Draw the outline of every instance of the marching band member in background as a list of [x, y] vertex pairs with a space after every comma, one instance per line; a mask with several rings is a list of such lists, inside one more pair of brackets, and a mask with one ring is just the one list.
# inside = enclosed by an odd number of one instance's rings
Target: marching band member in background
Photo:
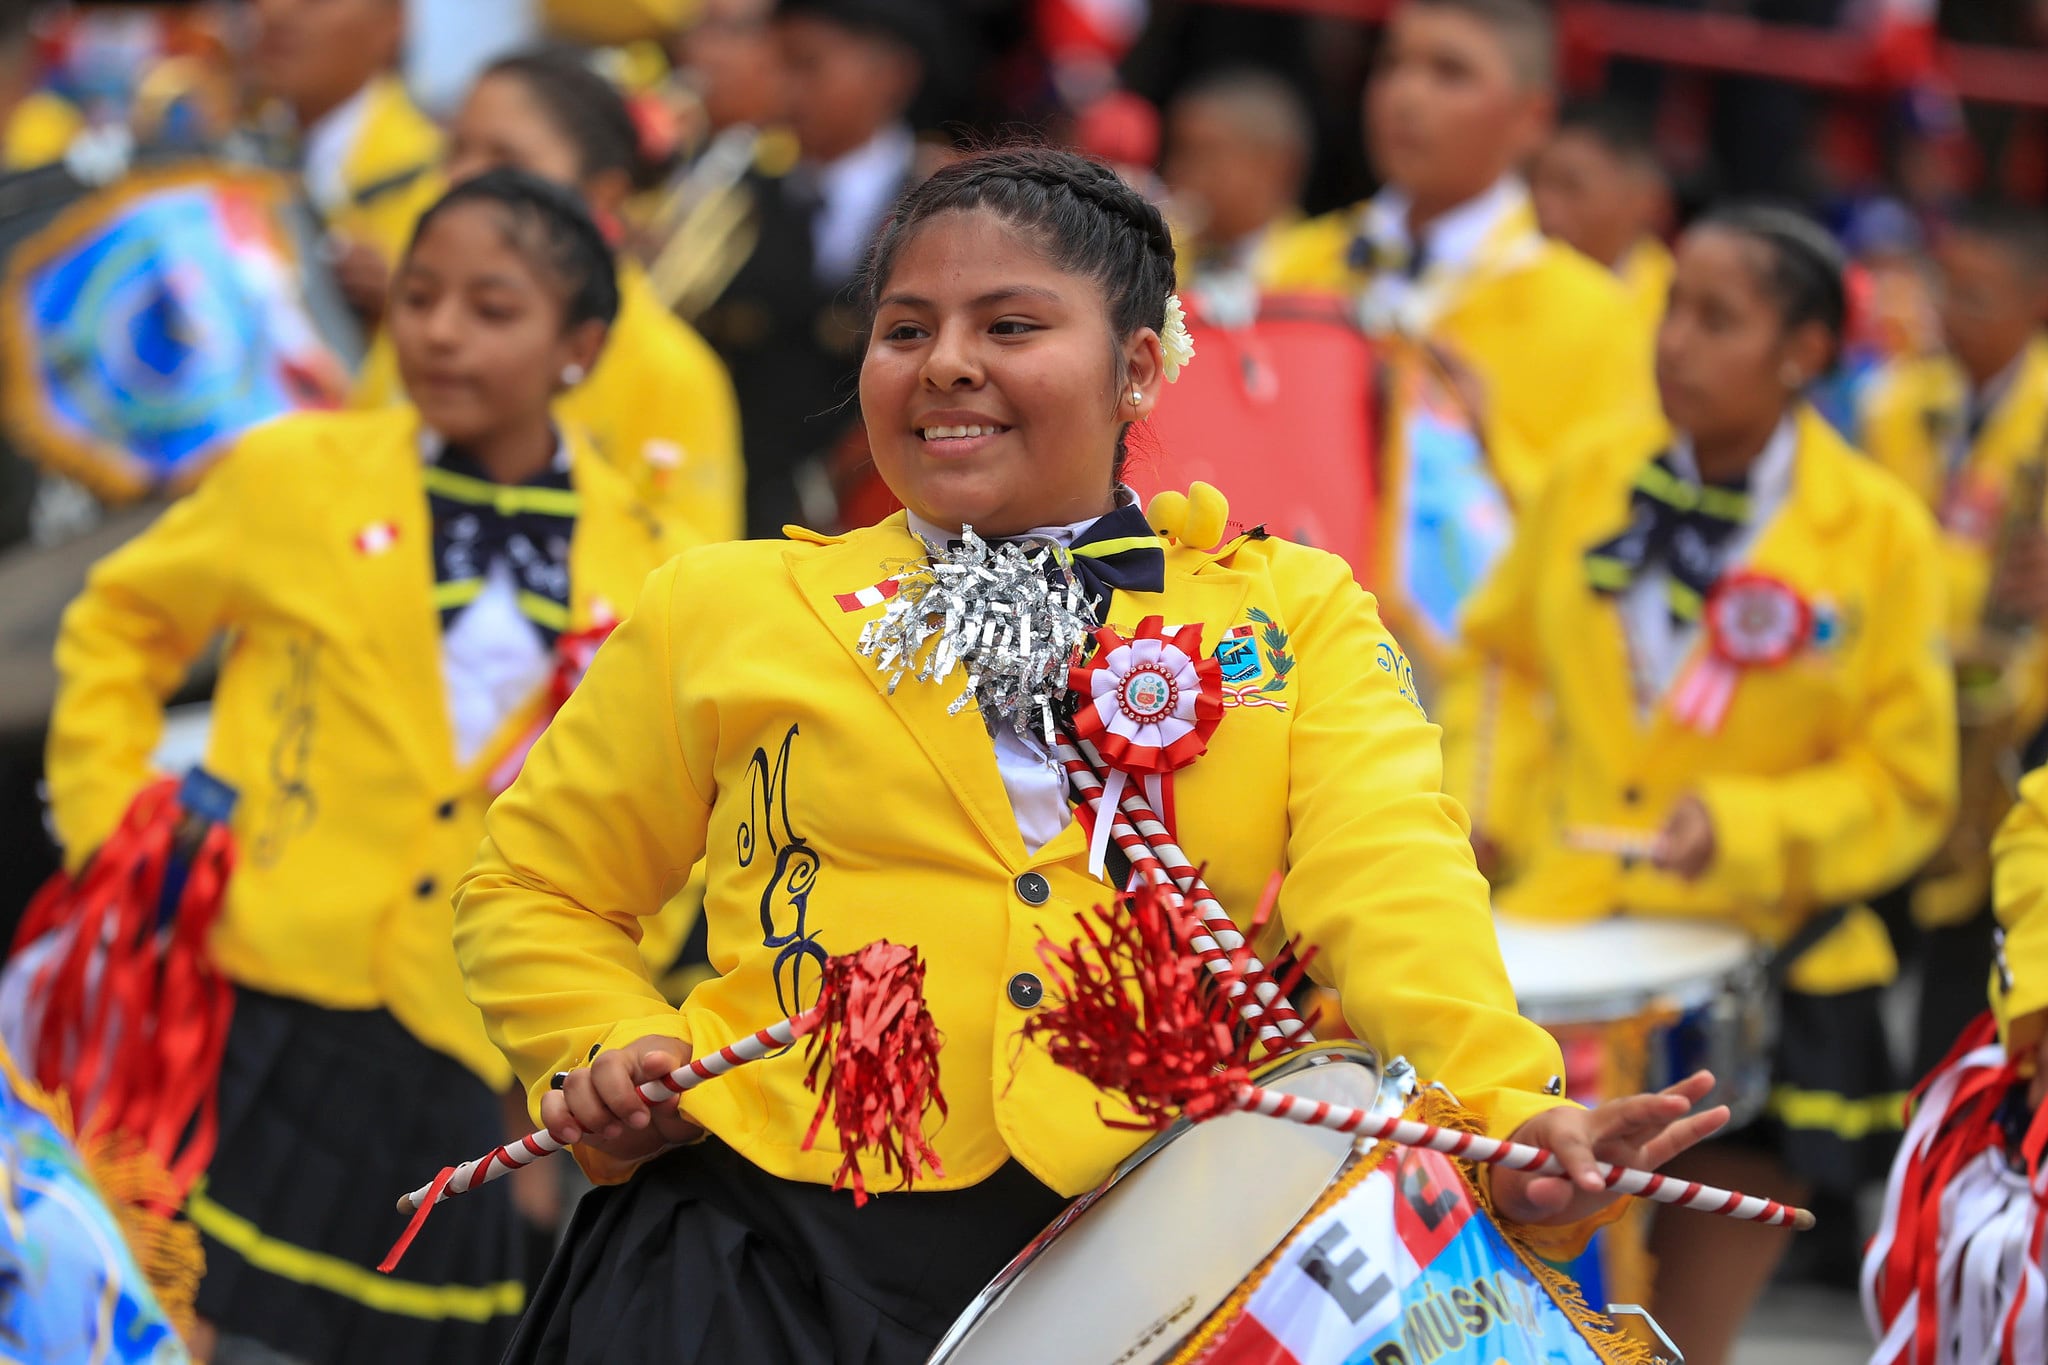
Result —
[[[1603, 1207], [1589, 1156], [1662, 1162], [1720, 1124], [1725, 1110], [1677, 1121], [1709, 1079], [1583, 1111], [1557, 1097], [1555, 1045], [1515, 1013], [1456, 806], [1440, 793], [1437, 734], [1418, 711], [1398, 652], [1343, 560], [1257, 534], [1224, 537], [1226, 510], [1211, 489], [1154, 503], [1159, 535], [1117, 482], [1125, 433], [1150, 413], [1186, 339], [1168, 320], [1175, 251], [1160, 213], [1099, 162], [1036, 148], [973, 154], [942, 169], [901, 201], [875, 250], [860, 400], [875, 460], [909, 511], [845, 536], [742, 542], [687, 552], [664, 567], [488, 819], [486, 846], [457, 895], [456, 941], [473, 997], [534, 1096], [539, 1117], [604, 1187], [584, 1200], [509, 1360], [631, 1359], [651, 1350], [719, 1360], [919, 1361], [998, 1268], [1142, 1139], [1102, 1122], [1103, 1095], [1019, 1038], [1043, 991], [1035, 945], [1108, 895], [1055, 769], [1015, 730], [949, 704], [954, 688], [908, 680], [895, 689], [858, 644], [885, 595], [864, 590], [970, 525], [991, 536], [1035, 536], [1068, 547], [1107, 619], [1126, 624], [1157, 613], [1222, 636], [1255, 611], [1287, 638], [1279, 706], [1228, 711], [1203, 756], [1176, 774], [1177, 826], [1226, 903], [1249, 908], [1274, 868], [1286, 868], [1280, 918], [1311, 945], [1358, 1032], [1454, 1088], [1489, 1124], [1564, 1153], [1573, 1181], [1492, 1170], [1495, 1207], [1512, 1220], [1571, 1223]], [[804, 1002], [817, 981], [800, 954], [848, 953], [882, 934], [923, 950], [926, 996], [943, 1037], [947, 1115], [931, 1136], [945, 1173], [862, 1210], [829, 1188], [837, 1153], [803, 1149], [805, 1058], [793, 1050], [653, 1110], [632, 1086]], [[711, 957], [721, 971], [674, 1010], [653, 992], [632, 956], [638, 923], [701, 856], [707, 865]]]
[[[213, 636], [226, 632], [206, 766], [239, 792], [233, 823], [240, 856], [210, 948], [238, 994], [220, 1080], [220, 1135], [213, 1165], [186, 1210], [206, 1239], [207, 1273], [197, 1308], [214, 1330], [308, 1362], [428, 1362], [490, 1357], [500, 1350], [525, 1297], [510, 1200], [487, 1192], [477, 1218], [425, 1234], [404, 1282], [370, 1272], [394, 1231], [394, 1215], [364, 1193], [401, 1186], [419, 1152], [488, 1147], [503, 1139], [499, 1096], [511, 1075], [463, 993], [452, 950], [449, 892], [477, 846], [484, 809], [575, 677], [595, 635], [623, 612], [670, 545], [622, 478], [551, 415], [551, 397], [594, 366], [619, 302], [609, 247], [572, 194], [532, 177], [500, 170], [464, 183], [423, 216], [393, 294], [390, 327], [411, 405], [370, 413], [289, 416], [254, 431], [151, 529], [99, 564], [62, 622], [47, 766], [52, 813], [71, 868], [87, 860], [146, 782], [166, 699]], [[373, 1114], [381, 1138], [362, 1147], [332, 1137]], [[651, 954], [673, 951], [676, 933], [650, 919]]]
[[413, 104], [396, 70], [406, 25], [404, 0], [253, 0], [255, 35], [251, 73], [258, 92], [273, 103], [296, 149], [288, 156], [331, 233], [337, 278], [352, 307], [372, 325], [381, 318], [391, 263], [402, 253], [417, 217], [439, 192], [431, 174], [441, 155], [441, 134], [431, 120]]
[[785, 65], [790, 125], [802, 158], [794, 165], [774, 159], [771, 143], [735, 189], [735, 211], [713, 216], [663, 248], [694, 267], [688, 278], [665, 283], [664, 300], [695, 322], [726, 362], [738, 393], [746, 455], [748, 535], [774, 537], [785, 523], [836, 524], [837, 499], [828, 462], [851, 419], [846, 406], [859, 360], [861, 331], [848, 288], [888, 207], [916, 175], [916, 141], [906, 115], [925, 78], [924, 43], [948, 18], [942, 7], [913, 0], [782, 0], [774, 19]]
[[1189, 288], [1200, 289], [1211, 280], [1255, 288], [1269, 275], [1275, 244], [1301, 219], [1300, 196], [1313, 151], [1313, 123], [1299, 93], [1288, 82], [1268, 72], [1248, 69], [1218, 73], [1195, 81], [1175, 97], [1166, 115], [1166, 153], [1161, 173], [1171, 196], [1170, 210]]
[[[560, 398], [557, 415], [589, 437], [596, 452], [627, 476], [641, 499], [684, 544], [730, 539], [741, 533], [743, 472], [737, 406], [730, 379], [717, 355], [697, 333], [658, 304], [639, 266], [625, 260], [619, 267], [620, 308], [604, 352], [587, 378]], [[547, 48], [507, 56], [486, 68], [451, 127], [445, 174], [455, 184], [497, 167], [517, 168], [578, 192], [615, 247], [626, 202], [644, 177], [639, 135], [624, 100], [608, 82], [567, 49]], [[401, 402], [393, 347], [386, 340], [371, 348], [353, 402], [361, 408]]]
[[1864, 444], [1873, 458], [1904, 480], [1942, 521], [1951, 649], [1957, 659], [1963, 738], [1962, 815], [1943, 850], [1907, 893], [1924, 973], [1915, 1048], [1916, 1076], [1937, 1064], [1982, 1004], [1979, 986], [1991, 961], [1993, 931], [1988, 844], [2011, 799], [2009, 781], [2048, 714], [2048, 662], [2035, 637], [2048, 609], [2048, 535], [2043, 528], [2048, 432], [2048, 231], [2036, 210], [1977, 206], [1960, 212], [1941, 230], [1934, 247], [1945, 354], [1897, 360], [1874, 377], [1861, 415]]
[[1649, 404], [1649, 379], [1631, 337], [1626, 299], [1615, 279], [1570, 248], [1542, 238], [1519, 168], [1547, 139], [1555, 103], [1555, 33], [1544, 7], [1532, 0], [1407, 0], [1390, 20], [1366, 97], [1370, 159], [1388, 187], [1371, 201], [1308, 222], [1276, 242], [1267, 284], [1275, 289], [1314, 288], [1359, 292], [1368, 330], [1391, 331], [1427, 341], [1450, 358], [1478, 418], [1488, 464], [1512, 503], [1532, 496], [1551, 460], [1575, 428], [1593, 418]]
[[[1683, 237], [1656, 354], [1662, 420], [1619, 420], [1558, 469], [1464, 620], [1469, 649], [1520, 678], [1535, 707], [1488, 709], [1462, 694], [1444, 721], [1451, 749], [1482, 749], [1513, 728], [1539, 729], [1560, 805], [1537, 846], [1504, 850], [1519, 874], [1495, 890], [1501, 912], [1536, 919], [1690, 915], [1738, 925], [1769, 946], [1793, 945], [1768, 1120], [1673, 1163], [1682, 1177], [1798, 1200], [1817, 1183], [1852, 1188], [1884, 1169], [1887, 1133], [1863, 1120], [1899, 1108], [1876, 1004], [1897, 967], [1882, 924], [1860, 901], [1897, 883], [1939, 839], [1955, 805], [1954, 693], [1943, 647], [1939, 554], [1931, 520], [1906, 491], [1843, 444], [1801, 396], [1834, 359], [1847, 308], [1838, 250], [1818, 226], [1785, 211], [1740, 208], [1711, 215]], [[1659, 1209], [1649, 1244], [1658, 1266], [1652, 1310], [1693, 1363], [1721, 1365], [1790, 1235], [1713, 1220], [1678, 1226]], [[1510, 846], [1526, 832], [1500, 819], [1500, 792], [1456, 788], [1485, 837]], [[1643, 851], [1595, 847], [1587, 836], [1619, 832]], [[1487, 768], [1468, 753], [1460, 772]]]
[[1584, 103], [1568, 106], [1559, 116], [1558, 127], [1535, 161], [1530, 187], [1540, 229], [1610, 269], [1622, 283], [1642, 337], [1642, 364], [1646, 373], [1652, 364], [1656, 334], [1670, 286], [1673, 257], [1661, 238], [1673, 212], [1670, 192], [1646, 118], [1639, 112], [1613, 105]]
[[1995, 907], [2003, 938], [1989, 980], [1989, 998], [2003, 1044], [2029, 1082], [2028, 1105], [2037, 1109], [2048, 1097], [2048, 768], [2035, 768], [2020, 784], [2016, 806], [2000, 829], [1995, 846]]

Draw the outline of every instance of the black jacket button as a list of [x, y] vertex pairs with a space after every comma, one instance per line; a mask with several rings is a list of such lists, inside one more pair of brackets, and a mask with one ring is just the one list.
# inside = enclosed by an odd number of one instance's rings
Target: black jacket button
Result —
[[1014, 884], [1017, 895], [1026, 903], [1033, 906], [1043, 905], [1049, 900], [1051, 892], [1050, 884], [1044, 876], [1035, 872], [1028, 872], [1018, 877]]
[[1007, 992], [1010, 1002], [1019, 1009], [1032, 1009], [1040, 1003], [1044, 994], [1043, 983], [1033, 974], [1026, 972], [1014, 975], [1008, 982]]
[[456, 815], [457, 803], [451, 799], [442, 802], [437, 808], [436, 813], [438, 818], [444, 821], [450, 820]]
[[415, 888], [417, 898], [426, 899], [434, 895], [438, 884], [435, 878], [431, 876], [425, 876], [420, 879]]

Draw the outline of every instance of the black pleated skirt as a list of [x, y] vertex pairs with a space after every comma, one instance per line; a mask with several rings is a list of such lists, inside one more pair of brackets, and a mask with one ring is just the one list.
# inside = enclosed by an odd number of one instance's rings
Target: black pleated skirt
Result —
[[392, 1277], [374, 1270], [407, 1221], [394, 1207], [398, 1196], [430, 1179], [440, 1168], [480, 1154], [504, 1140], [499, 1099], [467, 1068], [420, 1043], [385, 1011], [337, 1011], [244, 989], [238, 991], [220, 1082], [221, 1133], [215, 1157], [186, 1211], [205, 1239], [206, 1271], [196, 1309], [225, 1335], [248, 1338], [310, 1365], [465, 1365], [499, 1358], [524, 1307], [523, 1246], [506, 1184], [487, 1185], [437, 1210]]
[[1013, 1162], [976, 1186], [960, 1191], [883, 1193], [856, 1210], [850, 1194], [768, 1175], [714, 1139], [652, 1161], [625, 1183], [586, 1195], [505, 1360], [563, 1365], [643, 1360], [811, 1365], [907, 1365], [924, 1360], [972, 1298], [1068, 1204]]
[[1772, 1094], [1765, 1116], [1729, 1138], [1733, 1141], [1775, 1153], [1792, 1173], [1818, 1190], [1847, 1195], [1885, 1177], [1902, 1134], [1905, 1097], [1882, 1018], [1882, 989], [1866, 988], [1827, 996], [1786, 990], [1780, 992], [1780, 1029], [1772, 1063]]

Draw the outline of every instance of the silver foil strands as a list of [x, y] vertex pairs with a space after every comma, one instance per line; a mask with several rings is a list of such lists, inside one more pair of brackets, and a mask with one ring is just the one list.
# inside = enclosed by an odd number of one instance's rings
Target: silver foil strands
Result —
[[1010, 724], [1021, 737], [1037, 727], [1048, 748], [1052, 743], [1055, 706], [1066, 690], [1068, 667], [1096, 626], [1085, 592], [1071, 572], [1058, 573], [1060, 550], [1052, 545], [989, 544], [967, 527], [955, 547], [927, 544], [930, 559], [895, 576], [899, 588], [881, 616], [863, 628], [858, 649], [887, 674], [891, 693], [907, 675], [921, 682], [944, 683], [957, 668], [965, 673], [964, 689], [948, 708], [950, 715], [976, 703], [989, 725]]

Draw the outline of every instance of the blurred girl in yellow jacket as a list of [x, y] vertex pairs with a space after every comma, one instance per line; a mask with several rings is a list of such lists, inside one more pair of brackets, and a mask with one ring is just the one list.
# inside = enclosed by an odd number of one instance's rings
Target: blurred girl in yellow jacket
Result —
[[1988, 984], [1990, 1003], [2008, 1053], [2019, 1060], [2021, 1074], [2031, 1076], [2030, 1102], [2037, 1106], [2048, 1098], [2048, 768], [2036, 768], [2020, 782], [2017, 804], [2004, 823], [1994, 844], [1994, 904], [2002, 935], [1996, 962]]
[[[1277, 868], [1284, 928], [1312, 944], [1356, 1031], [1452, 1087], [1491, 1124], [1564, 1150], [1578, 1181], [1494, 1175], [1496, 1205], [1519, 1221], [1575, 1221], [1602, 1205], [1583, 1167], [1591, 1151], [1660, 1162], [1718, 1124], [1726, 1111], [1680, 1121], [1702, 1084], [1582, 1111], [1555, 1096], [1555, 1047], [1514, 1012], [1457, 807], [1441, 795], [1436, 733], [1416, 709], [1408, 669], [1342, 560], [1253, 533], [1223, 541], [1224, 510], [1212, 492], [1154, 508], [1178, 539], [1158, 535], [1115, 481], [1125, 431], [1150, 413], [1169, 370], [1160, 340], [1175, 268], [1161, 216], [1101, 162], [1029, 148], [967, 156], [908, 193], [877, 246], [860, 399], [877, 466], [910, 511], [842, 537], [740, 543], [686, 552], [661, 571], [489, 819], [486, 846], [457, 895], [456, 943], [473, 998], [538, 1100], [537, 1115], [606, 1187], [584, 1202], [509, 1359], [921, 1360], [971, 1296], [1074, 1195], [1098, 1183], [1140, 1138], [1101, 1121], [1109, 1099], [1020, 1037], [1043, 994], [1035, 945], [1108, 895], [1055, 772], [1016, 731], [949, 704], [953, 688], [907, 680], [894, 690], [857, 643], [884, 596], [874, 586], [962, 528], [1064, 544], [1106, 618], [1130, 626], [1149, 615], [1195, 624], [1219, 647], [1243, 622], [1266, 621], [1268, 646], [1232, 655], [1251, 701], [1227, 710], [1204, 756], [1176, 775], [1176, 826], [1226, 904], [1248, 909]], [[923, 952], [950, 1113], [928, 1125], [945, 1174], [863, 1212], [828, 1187], [836, 1159], [805, 1147], [804, 1057], [793, 1051], [650, 1113], [632, 1085], [788, 1012], [816, 991], [813, 962], [886, 936]], [[670, 1009], [633, 962], [637, 924], [702, 857], [713, 977]], [[804, 884], [782, 884], [752, 849], [798, 853]]]
[[[1448, 718], [1455, 782], [1512, 874], [1495, 899], [1502, 912], [1532, 917], [1687, 916], [1725, 920], [1776, 946], [1817, 917], [1896, 885], [1943, 833], [1956, 802], [1952, 688], [1943, 641], [1941, 579], [1932, 521], [1904, 487], [1848, 450], [1801, 398], [1803, 389], [1832, 362], [1846, 310], [1838, 253], [1817, 226], [1778, 210], [1733, 210], [1714, 215], [1684, 236], [1656, 352], [1663, 421], [1625, 423], [1559, 470], [1466, 617], [1466, 640], [1491, 672], [1514, 680], [1526, 706], [1493, 706], [1469, 683]], [[1848, 1186], [1883, 1169], [1884, 1144], [1827, 1142], [1829, 1122], [1853, 1140], [1871, 1127], [1875, 1094], [1893, 1090], [1875, 998], [1896, 968], [1881, 924], [1859, 907], [1791, 965], [1772, 1102], [1778, 1122], [1699, 1149], [1679, 1164], [1687, 1177], [1800, 1198], [1811, 1181]], [[1775, 1232], [1659, 1219], [1650, 1246], [1660, 1261], [1653, 1310], [1691, 1360], [1719, 1365], [1785, 1243]], [[1506, 742], [1547, 749], [1557, 820], [1533, 835], [1499, 823], [1484, 750]], [[1592, 849], [1590, 836], [1620, 830], [1650, 845], [1648, 857]], [[1894, 1095], [1878, 1130], [1898, 1128]]]
[[[621, 260], [619, 314], [606, 348], [589, 379], [559, 401], [559, 417], [588, 435], [599, 455], [627, 475], [639, 497], [689, 545], [735, 538], [741, 533], [743, 473], [737, 403], [724, 364], [696, 332], [660, 305], [636, 264]], [[621, 96], [576, 53], [550, 48], [515, 54], [497, 61], [481, 75], [452, 125], [445, 175], [456, 183], [494, 167], [512, 166], [578, 191], [618, 246], [620, 215], [643, 165], [637, 128]], [[401, 401], [389, 337], [372, 345], [354, 399], [357, 406], [374, 407]]]
[[[503, 171], [466, 183], [427, 214], [400, 272], [390, 321], [412, 405], [379, 413], [301, 415], [257, 429], [157, 525], [100, 565], [62, 622], [48, 764], [53, 814], [72, 867], [91, 855], [147, 780], [165, 699], [214, 635], [227, 634], [206, 765], [239, 791], [233, 826], [241, 856], [209, 947], [238, 996], [222, 1069], [217, 1157], [187, 1211], [206, 1239], [207, 1272], [196, 1307], [217, 1331], [306, 1362], [424, 1362], [494, 1358], [522, 1306], [524, 1292], [510, 1201], [493, 1197], [466, 1226], [431, 1230], [401, 1281], [369, 1271], [399, 1223], [373, 1192], [404, 1181], [422, 1153], [491, 1145], [503, 1136], [499, 1097], [510, 1075], [463, 993], [450, 942], [450, 891], [475, 851], [485, 807], [546, 715], [591, 632], [625, 612], [666, 543], [617, 474], [551, 421], [550, 398], [594, 364], [618, 300], [608, 248], [573, 196], [534, 178]], [[374, 1138], [342, 1140], [369, 1119]]]

